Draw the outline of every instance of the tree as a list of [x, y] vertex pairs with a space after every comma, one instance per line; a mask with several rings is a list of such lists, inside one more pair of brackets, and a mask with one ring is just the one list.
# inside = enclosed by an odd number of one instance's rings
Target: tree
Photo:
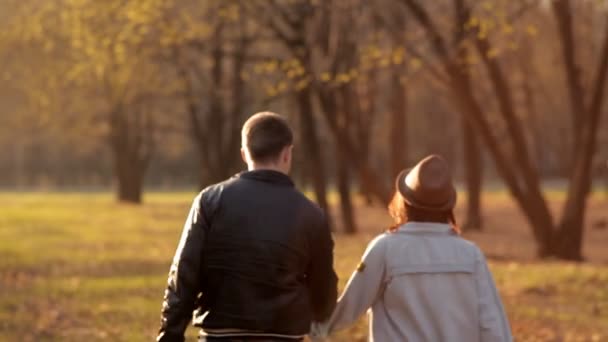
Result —
[[[240, 144], [239, 135], [247, 107], [247, 94], [249, 87], [244, 77], [246, 65], [249, 61], [248, 51], [254, 40], [255, 31], [248, 34], [249, 23], [240, 14], [240, 7], [233, 4], [211, 4], [208, 6], [191, 8], [187, 6], [180, 7], [178, 13], [173, 13], [167, 20], [175, 35], [168, 38], [166, 45], [172, 52], [169, 62], [176, 70], [183, 89], [183, 97], [187, 115], [190, 134], [199, 154], [200, 162], [200, 187], [223, 180], [239, 170], [241, 162], [239, 150]], [[178, 32], [193, 32], [184, 36]]]
[[[608, 31], [605, 37], [597, 67], [596, 78], [589, 107], [585, 107], [585, 118], [579, 129], [583, 129], [580, 141], [574, 139], [576, 155], [563, 216], [560, 223], [555, 224], [541, 190], [538, 172], [533, 165], [520, 122], [514, 105], [512, 91], [502, 66], [497, 59], [494, 47], [488, 37], [487, 27], [472, 19], [471, 10], [464, 0], [453, 0], [456, 16], [462, 18], [457, 22], [467, 22], [469, 27], [467, 36], [472, 36], [470, 48], [475, 49], [485, 68], [498, 104], [498, 112], [505, 126], [511, 143], [510, 151], [506, 153], [493, 132], [482, 109], [467, 86], [467, 72], [453, 55], [428, 10], [418, 2], [413, 0], [401, 0], [403, 4], [409, 11], [431, 41], [431, 48], [445, 71], [447, 84], [462, 112], [484, 140], [499, 172], [517, 203], [531, 224], [534, 236], [538, 245], [538, 254], [543, 257], [552, 256], [575, 260], [581, 260], [582, 235], [585, 201], [589, 191], [590, 175], [590, 165], [596, 144], [597, 129], [602, 102], [602, 96], [608, 64]], [[569, 61], [574, 50], [568, 48], [566, 66], [569, 74], [573, 72]], [[561, 28], [565, 33], [565, 45], [571, 46], [572, 42], [567, 39], [569, 30]], [[455, 46], [467, 43], [459, 40]], [[570, 90], [578, 86], [569, 85]]]
[[20, 27], [21, 33], [30, 40], [42, 43], [51, 51], [63, 54], [58, 61], [65, 61], [64, 69], [46, 68], [50, 72], [64, 73], [61, 81], [73, 86], [72, 90], [81, 90], [80, 95], [73, 92], [73, 96], [84, 96], [81, 115], [76, 119], [107, 127], [107, 142], [113, 157], [114, 172], [117, 182], [117, 198], [122, 201], [136, 203], [141, 202], [143, 179], [154, 149], [158, 125], [157, 119], [163, 100], [172, 93], [170, 78], [154, 60], [159, 45], [155, 39], [159, 34], [156, 24], [167, 4], [159, 0], [147, 0], [138, 2], [111, 1], [55, 2], [36, 7], [27, 1], [23, 6], [24, 21]]

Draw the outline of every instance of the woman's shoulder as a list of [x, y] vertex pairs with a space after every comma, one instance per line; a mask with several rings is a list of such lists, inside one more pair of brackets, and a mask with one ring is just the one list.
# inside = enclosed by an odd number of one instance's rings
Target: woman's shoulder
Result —
[[387, 233], [385, 232], [374, 237], [368, 244], [368, 249], [372, 248], [376, 248], [384, 246], [390, 238], [391, 233]]

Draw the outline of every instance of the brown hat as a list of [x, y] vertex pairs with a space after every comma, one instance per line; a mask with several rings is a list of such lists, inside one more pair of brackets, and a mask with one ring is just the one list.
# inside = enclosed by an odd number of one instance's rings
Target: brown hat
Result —
[[413, 168], [404, 170], [399, 174], [396, 180], [396, 187], [408, 206], [433, 211], [444, 211], [453, 209], [456, 202], [456, 191], [452, 181], [451, 173], [448, 165], [443, 157], [436, 155], [430, 155], [422, 160]]

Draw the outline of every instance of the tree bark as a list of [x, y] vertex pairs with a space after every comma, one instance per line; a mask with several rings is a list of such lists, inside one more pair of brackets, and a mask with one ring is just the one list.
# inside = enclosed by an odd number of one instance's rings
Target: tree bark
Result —
[[547, 167], [545, 165], [545, 142], [543, 139], [544, 135], [541, 129], [541, 124], [536, 107], [536, 100], [533, 91], [532, 79], [535, 77], [533, 67], [531, 64], [531, 57], [533, 53], [531, 44], [527, 41], [522, 44], [519, 56], [519, 66], [522, 74], [521, 89], [526, 114], [528, 131], [532, 147], [533, 155], [535, 162], [535, 166], [541, 176], [545, 175]]
[[598, 129], [600, 124], [606, 81], [608, 74], [608, 25], [604, 33], [604, 38], [592, 90], [592, 95], [586, 118], [581, 124], [581, 140], [579, 145], [575, 146], [574, 163], [569, 185], [568, 196], [564, 207], [562, 219], [559, 225], [553, 246], [552, 253], [559, 257], [574, 260], [583, 260], [582, 247], [585, 214], [588, 196], [591, 189], [592, 177], [592, 165], [597, 146]]
[[321, 87], [317, 87], [316, 94], [322, 107], [322, 111], [330, 129], [334, 136], [338, 148], [338, 152], [349, 156], [349, 161], [354, 168], [359, 170], [361, 177], [368, 180], [369, 188], [376, 198], [383, 203], [388, 203], [391, 195], [382, 182], [375, 171], [371, 167], [368, 160], [363, 159], [358, 152], [357, 147], [347, 132], [341, 129], [336, 114], [336, 100], [334, 94]]
[[138, 204], [142, 202], [142, 195], [144, 175], [150, 160], [152, 144], [149, 120], [145, 120], [144, 115], [136, 111], [132, 117], [127, 117], [126, 113], [122, 111], [122, 105], [118, 109], [114, 110], [110, 115], [111, 130], [110, 139], [114, 162], [114, 169], [117, 182], [117, 197], [119, 201], [124, 202]]
[[316, 200], [319, 206], [326, 212], [329, 218], [331, 213], [327, 198], [327, 187], [325, 169], [318, 136], [316, 128], [314, 116], [313, 117], [310, 89], [307, 87], [296, 94], [299, 108], [299, 115], [301, 131], [301, 141], [303, 145], [304, 152], [308, 158], [305, 162], [305, 168], [313, 185]]
[[576, 48], [573, 27], [572, 8], [569, 0], [556, 0], [552, 2], [553, 10], [556, 20], [562, 49], [563, 63], [567, 81], [568, 92], [570, 99], [573, 136], [573, 148], [570, 152], [575, 154], [578, 149], [581, 139], [582, 122], [586, 121], [585, 98], [580, 73], [580, 69], [576, 62]]
[[471, 124], [470, 124], [463, 115], [462, 121], [463, 133], [463, 146], [465, 177], [467, 192], [467, 198], [466, 215], [463, 226], [463, 230], [483, 230], [483, 223], [481, 213], [481, 196], [483, 169], [481, 149], [477, 140], [477, 134]]
[[550, 256], [554, 222], [541, 189], [538, 173], [532, 164], [521, 124], [515, 113], [512, 94], [503, 70], [498, 62], [487, 54], [492, 49], [488, 40], [480, 38], [475, 41], [480, 56], [488, 72], [498, 103], [499, 111], [506, 124], [513, 150], [513, 159], [518, 165], [519, 177], [526, 188], [524, 200], [528, 209], [528, 214], [533, 225], [540, 230], [536, 236], [541, 247], [539, 251], [540, 256]]
[[[362, 158], [369, 163], [370, 156], [369, 152], [370, 148], [373, 119], [376, 114], [376, 78], [374, 72], [369, 72], [368, 79], [364, 85], [359, 84], [355, 91], [354, 99], [356, 108], [357, 120], [356, 135], [361, 147], [360, 147]], [[359, 184], [359, 195], [364, 199], [364, 203], [368, 206], [373, 205], [373, 197], [369, 180], [366, 177], [360, 170], [356, 170]]]
[[390, 175], [391, 179], [395, 179], [401, 170], [407, 167], [408, 157], [408, 151], [407, 108], [407, 89], [401, 78], [402, 76], [400, 72], [394, 72], [391, 81], [391, 96], [390, 100], [391, 110], [391, 124], [389, 137], [390, 155]]
[[117, 183], [117, 197], [120, 202], [139, 204], [142, 202], [143, 183], [143, 175], [145, 171], [145, 167], [139, 163], [135, 163], [130, 159], [136, 156], [131, 156], [127, 153], [120, 153], [115, 155], [115, 168]]
[[350, 188], [350, 177], [348, 163], [344, 155], [339, 153], [338, 156], [337, 181], [337, 186], [340, 199], [340, 204], [343, 228], [343, 231], [348, 234], [354, 234], [358, 231], [355, 220]]
[[[458, 106], [483, 139], [496, 165], [497, 170], [505, 182], [510, 192], [530, 223], [540, 257], [556, 256], [560, 258], [581, 260], [582, 228], [587, 196], [589, 192], [591, 179], [590, 174], [591, 164], [596, 145], [598, 127], [608, 64], [608, 26], [597, 70], [590, 109], [586, 110], [576, 61], [574, 57], [573, 38], [570, 4], [568, 0], [558, 0], [554, 2], [559, 23], [565, 61], [565, 65], [573, 111], [572, 115], [582, 120], [572, 126], [579, 138], [573, 141], [575, 157], [571, 173], [570, 186], [562, 220], [557, 229], [541, 190], [537, 171], [532, 164], [523, 131], [514, 110], [513, 100], [507, 80], [498, 62], [487, 54], [492, 49], [486, 38], [479, 36], [474, 42], [486, 68], [498, 102], [500, 115], [506, 125], [513, 151], [510, 155], [504, 152], [470, 89], [462, 86], [467, 83], [468, 74], [466, 69], [459, 66], [453, 59], [446, 43], [425, 8], [416, 0], [401, 0], [409, 9], [415, 19], [426, 32], [430, 40], [432, 48], [449, 77], [448, 85]], [[463, 0], [454, 0], [458, 13], [468, 15], [469, 10]], [[459, 45], [462, 41], [457, 41], [455, 45]]]

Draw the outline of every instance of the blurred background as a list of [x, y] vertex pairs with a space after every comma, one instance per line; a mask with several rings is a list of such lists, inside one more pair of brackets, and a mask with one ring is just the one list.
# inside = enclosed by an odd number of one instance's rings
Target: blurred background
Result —
[[[239, 153], [241, 124], [255, 111], [270, 110], [287, 116], [296, 132], [294, 181], [331, 215], [337, 242], [337, 266], [341, 278], [347, 278], [369, 239], [390, 225], [385, 209], [397, 173], [431, 152], [445, 156], [452, 166], [459, 190], [458, 221], [466, 237], [478, 243], [490, 258], [518, 340], [608, 340], [608, 123], [606, 98], [608, 70], [608, 0], [324, 0], [55, 0], [1, 0], [0, 5], [0, 236], [0, 288], [10, 295], [0, 301], [0, 332], [17, 340], [139, 340], [154, 337], [166, 273], [190, 202], [198, 190], [244, 169]], [[362, 324], [335, 338], [338, 342], [364, 340], [365, 328]], [[123, 301], [134, 296], [141, 307], [124, 308]], [[32, 328], [32, 313], [39, 318]]]

